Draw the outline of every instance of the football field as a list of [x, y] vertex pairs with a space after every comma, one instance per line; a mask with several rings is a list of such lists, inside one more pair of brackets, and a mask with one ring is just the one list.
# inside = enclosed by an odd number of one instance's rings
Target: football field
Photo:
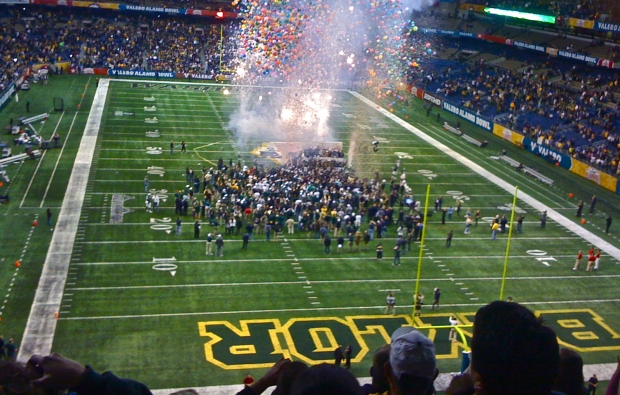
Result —
[[[417, 241], [402, 258], [402, 266], [391, 265], [397, 226], [390, 226], [386, 238], [370, 241], [369, 251], [345, 248], [341, 254], [325, 255], [321, 243], [305, 232], [283, 233], [278, 241], [266, 241], [264, 235], [255, 235], [247, 251], [241, 250], [241, 237], [224, 235], [224, 257], [205, 255], [206, 233], [225, 233], [203, 221], [200, 239], [195, 239], [192, 215], [182, 217], [181, 234], [176, 234], [175, 193], [187, 187], [186, 168], [199, 172], [217, 165], [218, 159], [276, 165], [252, 153], [271, 140], [251, 139], [238, 143], [227, 126], [232, 113], [238, 108], [241, 88], [223, 85], [121, 80], [100, 81], [58, 221], [68, 224], [53, 236], [45, 265], [55, 265], [54, 277], [44, 269], [41, 283], [48, 281], [51, 287], [40, 289], [34, 301], [55, 301], [59, 318], [49, 326], [35, 324], [38, 315], [31, 313], [29, 327], [48, 337], [52, 351], [142, 382], [154, 389], [238, 384], [247, 373], [257, 376], [283, 356], [310, 363], [331, 362], [335, 346], [352, 344], [354, 353], [352, 370], [357, 377], [367, 377], [373, 353], [399, 325], [434, 326], [448, 325], [448, 317], [454, 313], [462, 324], [471, 324], [477, 308], [499, 298], [508, 240], [508, 232], [491, 241], [490, 222], [497, 215], [510, 217], [515, 185], [520, 189], [514, 213], [525, 216], [522, 234], [512, 233], [504, 294], [536, 311], [556, 332], [561, 344], [581, 352], [586, 364], [610, 363], [620, 350], [619, 239], [602, 231], [608, 207], [620, 206], [617, 196], [608, 196], [584, 226], [575, 219], [576, 200], [568, 197], [570, 191], [580, 199], [589, 199], [589, 185], [537, 158], [529, 158], [545, 175], [567, 177], [553, 188], [511, 168], [497, 157], [502, 148], [517, 158], [524, 154], [489, 135], [489, 147], [481, 150], [443, 129], [434, 116], [426, 117], [419, 102], [407, 107], [397, 104], [391, 112], [358, 93], [333, 91], [333, 105], [329, 123], [336, 141], [341, 141], [354, 175], [371, 179], [377, 171], [387, 180], [398, 159], [415, 198], [423, 203], [430, 184], [430, 202], [424, 245]], [[448, 342], [448, 329], [425, 329], [425, 333], [435, 341], [441, 373], [459, 371], [464, 344]], [[599, 271], [571, 270], [578, 251], [592, 248], [603, 249]], [[419, 261], [421, 266], [420, 290], [426, 297], [421, 317], [412, 318], [412, 304]], [[456, 212], [442, 224], [432, 202], [442, 195], [444, 208], [462, 204], [460, 216]], [[468, 209], [482, 211], [482, 220], [465, 235], [464, 215]], [[160, 197], [160, 209], [151, 213], [145, 209], [147, 190]], [[385, 297], [390, 290], [396, 295], [396, 315], [385, 315]], [[440, 310], [430, 310], [434, 287], [442, 289]], [[374, 251], [379, 241], [386, 247], [385, 259], [378, 261]], [[540, 228], [540, 211], [550, 212], [546, 227]], [[380, 141], [378, 153], [364, 149], [374, 141]], [[277, 88], [261, 88], [249, 94], [262, 95]], [[454, 230], [452, 245], [446, 248], [446, 235]], [[181, 141], [187, 142], [187, 153], [180, 152]]]

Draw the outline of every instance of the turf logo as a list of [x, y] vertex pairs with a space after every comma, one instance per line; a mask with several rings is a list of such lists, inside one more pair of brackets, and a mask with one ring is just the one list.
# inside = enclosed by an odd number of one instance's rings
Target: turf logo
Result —
[[[203, 344], [206, 361], [223, 369], [229, 370], [270, 367], [282, 356], [312, 364], [333, 362], [333, 351], [338, 346], [351, 344], [353, 349], [352, 362], [357, 364], [370, 357], [375, 348], [390, 341], [390, 333], [404, 325], [413, 325], [435, 342], [437, 359], [458, 359], [472, 335], [471, 329], [463, 329], [464, 338], [456, 342], [449, 341], [449, 318], [453, 313], [446, 312], [426, 315], [413, 319], [407, 315], [386, 316], [382, 315], [335, 317], [317, 317], [295, 318], [284, 321], [277, 319], [252, 319], [235, 322], [223, 321], [198, 322], [199, 336], [209, 339]], [[620, 351], [620, 335], [608, 326], [600, 316], [590, 309], [573, 310], [547, 310], [535, 311], [538, 316], [543, 316], [547, 325], [554, 329], [561, 345], [583, 352]], [[461, 325], [472, 325], [476, 312], [455, 314]]]
[[[282, 356], [312, 364], [327, 362], [333, 362], [333, 351], [338, 346], [351, 344], [353, 349], [352, 363], [360, 363], [378, 345], [388, 342], [393, 331], [404, 325], [412, 325], [411, 316], [377, 316], [324, 317], [294, 318], [282, 323], [277, 319], [264, 319], [242, 320], [237, 324], [226, 321], [198, 322], [199, 335], [209, 339], [204, 345], [205, 358], [208, 362], [227, 370], [269, 367]], [[450, 313], [443, 313], [415, 319], [414, 324], [436, 343], [438, 358], [458, 358], [463, 347], [463, 342], [449, 342], [449, 329], [423, 329], [424, 326], [448, 325]], [[469, 318], [461, 314], [458, 319], [463, 323], [469, 323]]]

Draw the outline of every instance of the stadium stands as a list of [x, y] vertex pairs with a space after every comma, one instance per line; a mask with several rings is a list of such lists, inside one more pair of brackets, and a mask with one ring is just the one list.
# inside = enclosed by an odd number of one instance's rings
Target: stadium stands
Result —
[[[510, 46], [469, 39], [443, 39], [438, 36], [424, 36], [439, 52], [438, 56], [418, 59], [419, 67], [408, 71], [410, 82], [490, 120], [542, 140], [551, 146], [585, 159], [604, 170], [616, 173], [618, 169], [618, 126], [617, 113], [620, 96], [617, 73], [608, 69], [587, 67], [577, 62], [550, 58], [546, 54]], [[94, 67], [128, 70], [215, 74], [233, 68], [229, 64], [235, 51], [233, 38], [239, 23], [232, 21], [222, 24], [205, 18], [170, 16], [151, 17], [136, 13], [124, 13], [108, 10], [31, 6], [26, 8], [0, 7], [1, 32], [0, 51], [5, 61], [0, 67], [0, 91], [20, 77], [19, 71], [35, 63], [67, 62], [79, 72], [85, 68]], [[560, 34], [509, 26], [493, 21], [452, 18], [446, 14], [433, 10], [413, 15], [418, 26], [480, 34], [492, 34], [526, 43], [586, 54], [600, 58], [619, 59], [619, 48], [599, 40], [579, 39]], [[592, 9], [614, 10], [611, 3], [593, 0], [578, 4], [530, 2], [527, 9], [532, 10], [572, 13], [577, 16], [605, 18], [604, 14], [592, 15]], [[136, 0], [131, 4], [203, 8], [220, 4], [181, 0], [158, 2]], [[489, 5], [519, 9], [523, 5], [516, 1], [490, 1]], [[222, 32], [224, 40], [222, 52], [219, 47]]]

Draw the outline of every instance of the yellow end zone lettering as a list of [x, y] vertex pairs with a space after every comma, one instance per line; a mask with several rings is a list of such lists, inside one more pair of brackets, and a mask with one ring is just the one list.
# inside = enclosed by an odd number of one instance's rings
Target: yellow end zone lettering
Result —
[[[442, 313], [424, 314], [412, 320], [411, 316], [403, 315], [389, 316], [383, 315], [293, 318], [283, 322], [277, 319], [263, 319], [241, 320], [237, 323], [225, 321], [198, 322], [199, 335], [208, 339], [204, 346], [205, 357], [207, 361], [226, 370], [261, 368], [271, 367], [280, 357], [287, 357], [310, 364], [333, 363], [334, 347], [352, 345], [352, 363], [359, 363], [379, 346], [390, 342], [390, 336], [398, 327], [412, 325], [435, 342], [437, 359], [457, 359], [466, 346], [460, 340], [468, 341], [472, 335], [472, 328], [462, 328], [464, 338], [452, 343], [449, 339], [449, 317], [454, 314], [462, 325], [473, 325], [475, 313]], [[589, 308], [568, 310], [546, 310], [536, 311], [555, 332], [561, 345], [581, 352], [614, 351], [620, 350], [620, 335], [607, 325], [601, 317]]]

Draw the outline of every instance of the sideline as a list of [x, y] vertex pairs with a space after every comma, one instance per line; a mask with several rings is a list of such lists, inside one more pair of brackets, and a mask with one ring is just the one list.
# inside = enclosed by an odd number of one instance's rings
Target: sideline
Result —
[[73, 247], [81, 213], [85, 194], [109, 86], [109, 79], [100, 79], [77, 155], [74, 164], [58, 218], [31, 308], [19, 351], [17, 361], [24, 363], [34, 354], [45, 355], [50, 354], [57, 322], [55, 314], [59, 311]]
[[[349, 93], [367, 105], [418, 137], [456, 160], [507, 192], [513, 194], [516, 186], [506, 181], [505, 181], [476, 163], [425, 133], [381, 107], [357, 92], [349, 91]], [[589, 243], [594, 245], [617, 260], [620, 260], [620, 249], [573, 222], [558, 212], [552, 209], [521, 190], [518, 190], [518, 199], [534, 208], [540, 212], [544, 210], [548, 212], [548, 219], [557, 223], [577, 235], [581, 237]]]

